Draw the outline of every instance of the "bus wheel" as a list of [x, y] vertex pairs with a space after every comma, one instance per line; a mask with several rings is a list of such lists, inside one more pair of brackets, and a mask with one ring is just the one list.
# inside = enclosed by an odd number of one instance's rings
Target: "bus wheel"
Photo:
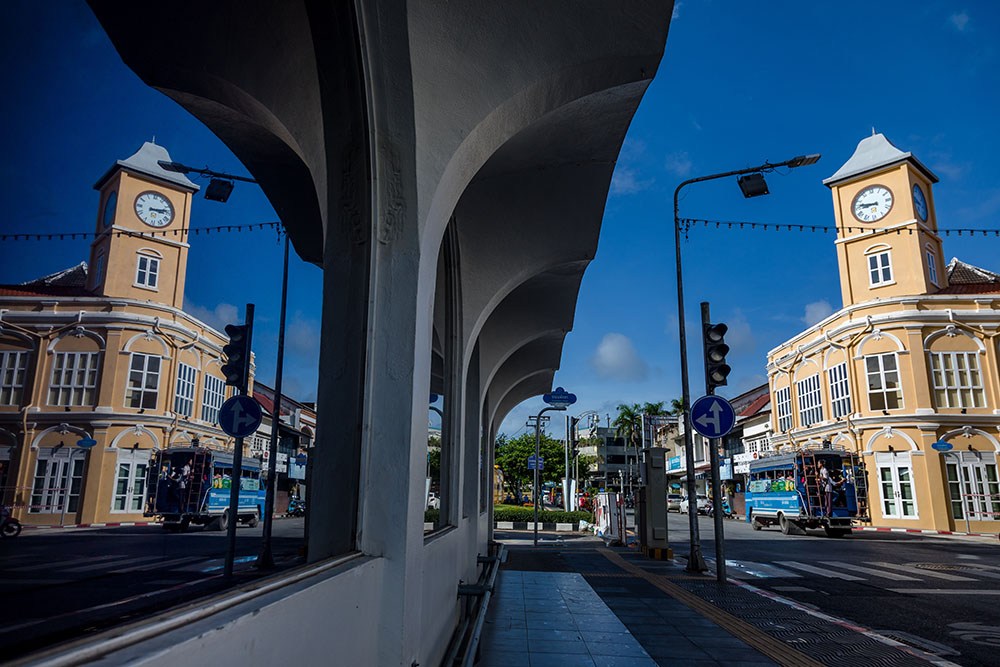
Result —
[[251, 517], [246, 523], [251, 528], [256, 528], [259, 523], [259, 514], [255, 512]]
[[758, 531], [762, 530], [763, 526], [756, 517], [752, 517], [751, 522], [751, 526], [753, 530]]
[[806, 533], [799, 524], [794, 521], [788, 519], [783, 513], [779, 518], [779, 523], [782, 534], [787, 535], [802, 535]]
[[223, 514], [214, 519], [210, 525], [210, 528], [216, 531], [226, 531], [228, 527], [229, 521], [229, 514], [227, 509]]

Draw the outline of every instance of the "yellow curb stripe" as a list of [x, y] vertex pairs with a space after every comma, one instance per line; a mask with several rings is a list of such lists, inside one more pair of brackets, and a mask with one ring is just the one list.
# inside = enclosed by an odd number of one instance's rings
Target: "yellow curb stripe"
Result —
[[598, 552], [622, 569], [642, 579], [706, 617], [776, 662], [787, 667], [823, 667], [821, 663], [797, 651], [784, 642], [769, 635], [673, 583], [663, 576], [652, 574], [628, 562], [610, 549], [599, 547]]

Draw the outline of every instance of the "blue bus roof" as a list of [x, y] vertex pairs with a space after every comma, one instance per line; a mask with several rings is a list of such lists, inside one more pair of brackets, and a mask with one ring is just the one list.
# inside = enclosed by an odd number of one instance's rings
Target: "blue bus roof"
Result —
[[[203, 448], [189, 447], [171, 447], [161, 451], [161, 455], [172, 457], [179, 454], [193, 455], [196, 453], [205, 453], [209, 455], [214, 465], [233, 466], [233, 453], [218, 450]], [[241, 468], [246, 469], [258, 469], [262, 467], [262, 461], [255, 457], [251, 457], [243, 456]]]

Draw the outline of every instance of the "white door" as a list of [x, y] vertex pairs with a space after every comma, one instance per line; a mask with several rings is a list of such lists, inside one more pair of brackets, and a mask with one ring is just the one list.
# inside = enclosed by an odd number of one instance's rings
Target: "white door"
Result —
[[111, 512], [128, 512], [133, 513], [142, 511], [146, 486], [146, 478], [150, 455], [149, 450], [119, 450], [117, 460], [115, 489], [112, 501]]
[[83, 480], [86, 452], [75, 447], [41, 448], [38, 454], [33, 482], [31, 500], [29, 511], [33, 513], [51, 513], [76, 512], [79, 508], [79, 503]]
[[884, 518], [896, 518], [913, 519], [917, 518], [917, 508], [914, 490], [910, 453], [878, 453], [875, 455], [879, 481], [879, 487], [882, 504], [882, 514]]

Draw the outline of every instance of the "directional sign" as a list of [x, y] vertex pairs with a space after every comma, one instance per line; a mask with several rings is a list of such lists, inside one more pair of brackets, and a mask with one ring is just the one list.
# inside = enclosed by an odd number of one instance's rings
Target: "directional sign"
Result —
[[[528, 457], [528, 469], [532, 470], [536, 469], [536, 457], [532, 455]], [[544, 470], [544, 458], [540, 456], [537, 460], [537, 470]]]
[[558, 387], [553, 392], [544, 394], [543, 399], [544, 402], [553, 406], [554, 407], [566, 407], [575, 403], [577, 399], [576, 395], [565, 391], [562, 387]]
[[79, 447], [85, 449], [89, 449], [97, 445], [97, 440], [90, 438], [84, 438], [77, 441], [76, 444]]
[[236, 395], [227, 400], [221, 407], [218, 417], [220, 426], [224, 432], [233, 437], [246, 437], [254, 433], [260, 425], [262, 420], [262, 409], [255, 399], [246, 395]]
[[953, 449], [953, 445], [951, 443], [944, 441], [937, 441], [931, 444], [931, 446], [934, 450], [941, 452], [947, 452]]
[[716, 396], [703, 396], [695, 401], [691, 408], [691, 415], [692, 425], [695, 431], [708, 438], [719, 438], [729, 433], [735, 424], [735, 412], [732, 406], [726, 399]]

